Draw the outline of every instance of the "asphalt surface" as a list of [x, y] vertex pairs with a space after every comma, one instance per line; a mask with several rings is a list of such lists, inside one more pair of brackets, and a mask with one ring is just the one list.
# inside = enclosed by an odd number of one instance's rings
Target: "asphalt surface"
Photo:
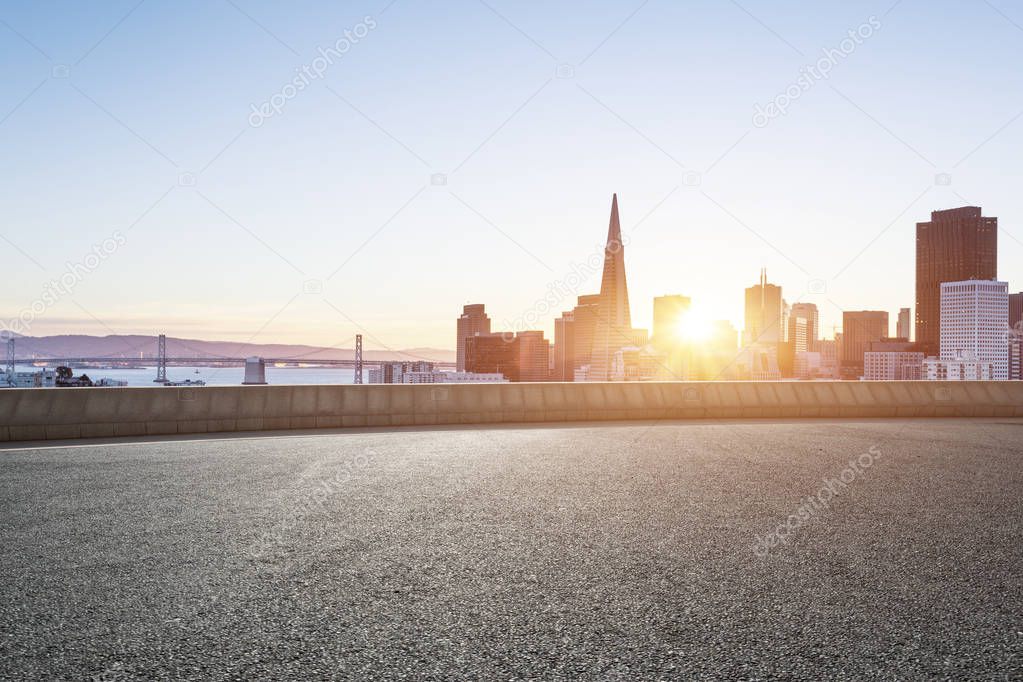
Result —
[[1022, 679], [1023, 667], [1023, 422], [1011, 420], [847, 421], [675, 423], [517, 428], [433, 429], [11, 449], [0, 449], [0, 679], [622, 679]]

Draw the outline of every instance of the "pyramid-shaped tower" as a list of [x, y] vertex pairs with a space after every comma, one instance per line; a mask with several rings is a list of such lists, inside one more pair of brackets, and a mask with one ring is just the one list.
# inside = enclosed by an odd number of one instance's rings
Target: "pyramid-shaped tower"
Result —
[[592, 354], [588, 380], [607, 381], [610, 377], [613, 355], [619, 349], [633, 344], [633, 338], [624, 259], [624, 246], [622, 240], [617, 197], [614, 193], [613, 198], [605, 251], [598, 311], [594, 329]]

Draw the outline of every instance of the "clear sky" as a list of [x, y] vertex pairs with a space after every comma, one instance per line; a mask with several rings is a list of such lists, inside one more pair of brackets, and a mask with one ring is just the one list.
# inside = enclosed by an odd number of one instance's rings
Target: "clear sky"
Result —
[[[1023, 290], [1023, 7], [1005, 0], [921, 0], [805, 3], [793, 0], [584, 2], [454, 1], [303, 2], [130, 0], [100, 3], [3, 3], [0, 7], [0, 123], [3, 274], [0, 314], [7, 321], [36, 305], [25, 333], [160, 333], [197, 338], [335, 344], [362, 330], [369, 348], [454, 347], [455, 319], [466, 302], [484, 302], [498, 329], [520, 318], [602, 246], [613, 191], [619, 195], [634, 324], [649, 326], [652, 296], [682, 292], [711, 314], [741, 326], [744, 287], [754, 284], [762, 266], [788, 299], [817, 302], [827, 337], [845, 309], [886, 309], [894, 315], [914, 299], [914, 226], [933, 210], [973, 204], [1000, 218], [999, 277]], [[98, 246], [102, 255], [75, 269], [66, 291], [44, 296], [47, 281], [58, 280]], [[793, 95], [783, 115], [753, 117], [790, 88]], [[574, 300], [556, 295], [554, 307], [537, 325], [551, 333], [553, 319]], [[600, 275], [591, 274], [576, 293], [596, 293]], [[827, 79], [804, 69], [829, 58]], [[263, 102], [277, 103], [269, 117], [253, 115]], [[341, 40], [342, 53], [316, 60]]]

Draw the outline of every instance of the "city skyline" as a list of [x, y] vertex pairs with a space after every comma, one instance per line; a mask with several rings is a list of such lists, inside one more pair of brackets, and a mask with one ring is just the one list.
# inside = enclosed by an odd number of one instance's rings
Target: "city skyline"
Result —
[[[687, 8], [647, 4], [634, 11], [600, 2], [587, 11], [473, 3], [438, 11], [405, 3], [291, 10], [255, 1], [233, 6], [111, 4], [89, 15], [24, 6], [8, 10], [0, 142], [20, 166], [6, 177], [8, 220], [1, 230], [9, 284], [0, 295], [6, 321], [42, 298], [45, 287], [100, 248], [101, 260], [32, 322], [28, 335], [161, 333], [188, 338], [333, 345], [364, 332], [366, 348], [451, 347], [450, 317], [465, 304], [485, 300], [496, 328], [506, 328], [595, 250], [594, 229], [606, 220], [606, 198], [618, 192], [629, 251], [633, 326], [651, 329], [653, 297], [681, 293], [715, 317], [743, 329], [743, 291], [764, 267], [790, 303], [815, 302], [822, 336], [829, 339], [844, 310], [886, 310], [893, 321], [902, 307], [914, 307], [913, 228], [934, 210], [973, 205], [1000, 219], [998, 276], [1016, 290], [1023, 277], [1023, 202], [1015, 191], [1023, 102], [1011, 44], [1019, 30], [991, 7], [942, 2], [940, 12], [910, 2], [864, 7], [827, 7], [811, 20], [795, 1]], [[267, 116], [249, 117], [322, 54], [336, 50], [324, 71]], [[937, 72], [962, 83], [955, 99], [913, 85]], [[984, 46], [955, 58], [931, 45], [965, 40]], [[815, 79], [807, 68], [829, 52], [835, 61], [826, 78]], [[782, 114], [769, 108], [793, 83], [802, 89]], [[406, 47], [421, 34], [435, 38], [427, 55]], [[552, 339], [557, 309], [535, 326]], [[804, 292], [812, 280], [824, 282], [825, 293]], [[743, 44], [716, 40], [739, 30]], [[578, 293], [597, 290], [595, 273]]]

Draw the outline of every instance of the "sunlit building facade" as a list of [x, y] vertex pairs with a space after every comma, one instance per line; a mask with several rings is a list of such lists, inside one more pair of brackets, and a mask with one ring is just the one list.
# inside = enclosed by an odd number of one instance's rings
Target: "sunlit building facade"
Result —
[[998, 219], [994, 217], [983, 217], [981, 207], [969, 206], [932, 212], [930, 221], [916, 224], [916, 332], [915, 339], [924, 355], [935, 356], [939, 351], [940, 337], [941, 285], [946, 282], [973, 280], [993, 280], [997, 278], [997, 247]]
[[983, 364], [991, 364], [993, 368], [992, 378], [996, 380], [1008, 380], [1008, 321], [1009, 317], [1008, 286], [1006, 282], [986, 280], [969, 280], [942, 283], [940, 305], [941, 326], [940, 331], [940, 360], [954, 360], [965, 357]]

